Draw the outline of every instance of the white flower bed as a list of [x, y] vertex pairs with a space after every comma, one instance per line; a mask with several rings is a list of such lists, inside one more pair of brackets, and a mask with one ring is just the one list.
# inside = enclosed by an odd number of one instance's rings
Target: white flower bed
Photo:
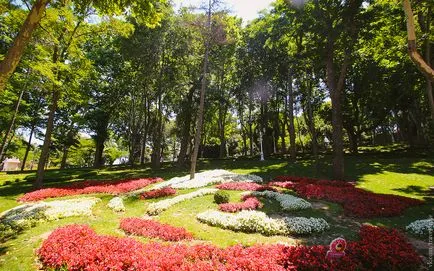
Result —
[[22, 224], [29, 220], [39, 219], [54, 220], [66, 217], [77, 216], [88, 216], [92, 215], [92, 207], [101, 200], [97, 198], [81, 198], [77, 199], [63, 200], [58, 201], [42, 202], [21, 205], [4, 212], [0, 216], [0, 223], [10, 223], [12, 222], [18, 225]]
[[113, 197], [115, 198], [111, 199], [107, 205], [109, 208], [116, 212], [123, 212], [125, 211], [125, 207], [123, 201], [124, 200], [120, 197]]
[[218, 211], [211, 210], [204, 212], [197, 215], [197, 219], [201, 222], [213, 226], [236, 231], [260, 233], [266, 235], [280, 235], [303, 234], [309, 234], [317, 232], [323, 232], [329, 228], [329, 224], [324, 219], [320, 218], [291, 217], [277, 218], [272, 218], [266, 215], [265, 213], [257, 211], [242, 211], [235, 214], [225, 213]]
[[433, 218], [429, 218], [431, 219], [419, 220], [415, 221], [410, 224], [406, 227], [406, 230], [411, 232], [411, 233], [419, 235], [428, 235], [430, 231], [433, 232], [434, 230], [434, 220]]
[[153, 203], [149, 204], [148, 208], [147, 209], [147, 214], [152, 215], [157, 215], [165, 210], [178, 203], [191, 199], [207, 195], [214, 194], [219, 190], [217, 189], [201, 189], [194, 192], [177, 196], [173, 198], [163, 200]]
[[199, 188], [208, 186], [213, 184], [217, 184], [229, 182], [261, 182], [263, 181], [261, 177], [254, 175], [246, 175], [233, 173], [229, 171], [218, 169], [219, 170], [214, 170], [196, 173], [194, 179], [190, 180], [190, 174], [182, 177], [176, 177], [164, 182], [158, 184], [152, 187], [156, 189], [162, 188], [167, 186], [171, 186], [177, 189], [184, 189]]
[[307, 209], [312, 207], [310, 203], [307, 201], [301, 198], [296, 197], [288, 194], [284, 194], [276, 192], [271, 191], [256, 192], [256, 191], [251, 194], [255, 196], [260, 196], [270, 198], [277, 200], [280, 204], [283, 210], [287, 211], [300, 210]]

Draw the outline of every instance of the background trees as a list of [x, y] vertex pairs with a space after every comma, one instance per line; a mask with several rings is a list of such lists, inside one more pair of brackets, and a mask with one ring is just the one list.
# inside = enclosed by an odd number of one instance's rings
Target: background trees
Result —
[[[335, 179], [344, 179], [344, 152], [358, 153], [362, 147], [383, 144], [402, 143], [414, 146], [428, 146], [434, 140], [431, 103], [432, 85], [407, 56], [405, 15], [400, 3], [355, 1], [317, 0], [294, 6], [283, 0], [278, 0], [257, 19], [247, 24], [222, 9], [213, 11], [208, 25], [208, 15], [184, 8], [178, 11], [169, 6], [159, 6], [153, 16], [124, 16], [112, 18], [94, 2], [91, 6], [76, 2], [60, 1], [51, 2], [27, 46], [20, 62], [0, 98], [0, 140], [3, 157], [17, 156], [25, 162], [22, 168], [30, 168], [35, 159], [39, 159], [38, 180], [41, 186], [45, 167], [99, 167], [116, 163], [127, 163], [133, 166], [150, 162], [154, 168], [159, 168], [162, 162], [176, 162], [179, 167], [189, 166], [188, 161], [194, 162], [195, 150], [198, 158], [221, 158], [259, 155], [261, 139], [265, 156], [278, 155], [293, 160], [310, 154], [316, 161], [333, 150]], [[0, 55], [6, 54], [27, 15], [26, 8], [3, 1], [1, 5]], [[427, 63], [432, 62], [433, 33], [432, 6], [425, 3], [413, 4], [416, 35], [423, 37], [416, 45]], [[200, 111], [202, 83], [206, 83], [207, 95], [203, 97], [203, 115]], [[202, 115], [204, 125], [197, 126]]]

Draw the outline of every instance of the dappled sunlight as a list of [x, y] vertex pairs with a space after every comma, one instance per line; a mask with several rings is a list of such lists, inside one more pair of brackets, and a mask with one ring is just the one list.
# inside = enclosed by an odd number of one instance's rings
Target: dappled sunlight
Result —
[[429, 187], [434, 185], [434, 176], [414, 173], [411, 174], [386, 171], [383, 171], [375, 174], [367, 174], [362, 176], [357, 185], [359, 187], [375, 193], [392, 194], [409, 197], [420, 199], [422, 199], [428, 195]]

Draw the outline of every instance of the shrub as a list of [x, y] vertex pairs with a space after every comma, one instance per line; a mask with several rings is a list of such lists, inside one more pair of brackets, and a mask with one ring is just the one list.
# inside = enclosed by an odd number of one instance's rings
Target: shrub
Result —
[[223, 191], [218, 191], [218, 192], [214, 194], [214, 202], [218, 204], [228, 203], [230, 199], [230, 195], [227, 192]]

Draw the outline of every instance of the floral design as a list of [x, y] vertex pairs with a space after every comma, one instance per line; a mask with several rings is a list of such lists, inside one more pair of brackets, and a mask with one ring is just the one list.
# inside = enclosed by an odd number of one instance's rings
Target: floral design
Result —
[[148, 191], [144, 192], [140, 197], [142, 199], [150, 199], [164, 197], [175, 195], [177, 191], [171, 187], [166, 187], [159, 189], [155, 189]]
[[107, 205], [109, 208], [116, 212], [123, 212], [125, 211], [125, 207], [123, 201], [124, 200], [120, 197], [113, 197], [115, 198], [111, 199]]
[[161, 239], [167, 241], [178, 241], [186, 239], [192, 239], [193, 235], [185, 230], [184, 228], [176, 227], [167, 224], [163, 224], [159, 222], [150, 219], [130, 218], [121, 219], [120, 228], [126, 232], [132, 234], [146, 237], [151, 238], [156, 238]]
[[430, 219], [418, 220], [413, 222], [409, 224], [406, 228], [406, 230], [414, 234], [424, 236], [429, 234], [429, 233], [434, 231], [434, 219], [432, 218], [428, 218]]
[[101, 201], [97, 198], [79, 198], [77, 199], [73, 199], [60, 201], [42, 202], [21, 205], [4, 212], [0, 216], [0, 228], [1, 230], [0, 239], [16, 234], [24, 229], [34, 227], [38, 223], [43, 221], [52, 220], [75, 216], [88, 216], [92, 215], [92, 207]]
[[172, 206], [181, 202], [195, 198], [216, 193], [219, 189], [201, 189], [190, 193], [177, 196], [173, 198], [163, 200], [153, 203], [149, 204], [148, 208], [147, 209], [147, 214], [150, 215], [157, 215], [162, 212], [166, 210]]
[[311, 204], [305, 200], [288, 194], [284, 194], [276, 192], [270, 191], [264, 191], [262, 192], [253, 192], [252, 195], [256, 196], [265, 197], [269, 198], [274, 199], [280, 203], [282, 210], [286, 211], [290, 211], [307, 209], [311, 208]]
[[330, 261], [325, 256], [329, 246], [303, 246], [261, 245], [245, 248], [239, 245], [223, 249], [210, 245], [198, 245], [190, 246], [178, 244], [165, 245], [158, 243], [143, 244], [133, 239], [98, 235], [88, 226], [72, 225], [56, 229], [43, 243], [37, 254], [42, 264], [44, 269], [58, 269], [65, 268], [70, 271], [87, 270], [97, 271], [101, 270], [124, 271], [130, 270], [145, 271], [161, 270], [170, 271], [210, 271], [214, 270], [225, 271], [233, 271], [237, 270], [250, 271], [319, 270], [353, 271], [358, 270], [418, 270], [423, 262], [414, 249], [399, 232], [382, 228], [363, 226], [360, 232], [360, 242], [349, 242], [346, 255], [338, 261]]
[[324, 219], [320, 218], [290, 217], [274, 218], [267, 216], [264, 212], [254, 211], [242, 211], [236, 214], [229, 214], [217, 211], [210, 210], [205, 212], [204, 212], [197, 215], [197, 219], [201, 222], [209, 225], [231, 230], [252, 233], [250, 232], [260, 233], [264, 235], [280, 235], [303, 234], [309, 234], [317, 232], [322, 232], [328, 229], [329, 225]]
[[261, 185], [256, 183], [250, 182], [231, 182], [227, 183], [224, 183], [216, 186], [216, 188], [223, 190], [229, 190], [248, 191], [266, 191], [264, 190], [276, 191], [276, 189], [270, 186], [266, 185]]
[[242, 198], [243, 202], [239, 203], [227, 203], [219, 204], [219, 210], [225, 212], [229, 212], [234, 213], [243, 210], [255, 210], [262, 207], [261, 203], [257, 198], [252, 196], [247, 196], [249, 197], [244, 197]]
[[86, 181], [74, 183], [70, 185], [59, 188], [48, 188], [42, 189], [27, 193], [20, 198], [19, 199], [20, 202], [26, 202], [44, 200], [42, 199], [77, 195], [86, 194], [102, 193], [111, 194], [120, 194], [139, 189], [147, 186], [154, 183], [162, 181], [162, 178], [149, 178], [145, 179], [123, 180], [111, 182], [107, 181], [100, 181], [96, 180], [92, 181]]
[[354, 183], [338, 181], [329, 181], [306, 178], [285, 176], [275, 178], [276, 182], [271, 183], [271, 185], [295, 190], [301, 196], [310, 199], [321, 199], [342, 204], [346, 215], [350, 216], [363, 218], [380, 217], [384, 217], [401, 215], [404, 210], [412, 206], [423, 204], [423, 201], [400, 196], [393, 195], [377, 194], [355, 187]]
[[206, 171], [195, 174], [195, 178], [190, 181], [190, 174], [182, 177], [176, 177], [162, 183], [155, 185], [153, 189], [159, 189], [168, 186], [178, 189], [188, 189], [205, 187], [214, 184], [218, 184], [230, 182], [262, 182], [262, 178], [258, 176], [254, 175], [245, 175], [233, 173], [225, 170], [218, 169], [216, 170]]

